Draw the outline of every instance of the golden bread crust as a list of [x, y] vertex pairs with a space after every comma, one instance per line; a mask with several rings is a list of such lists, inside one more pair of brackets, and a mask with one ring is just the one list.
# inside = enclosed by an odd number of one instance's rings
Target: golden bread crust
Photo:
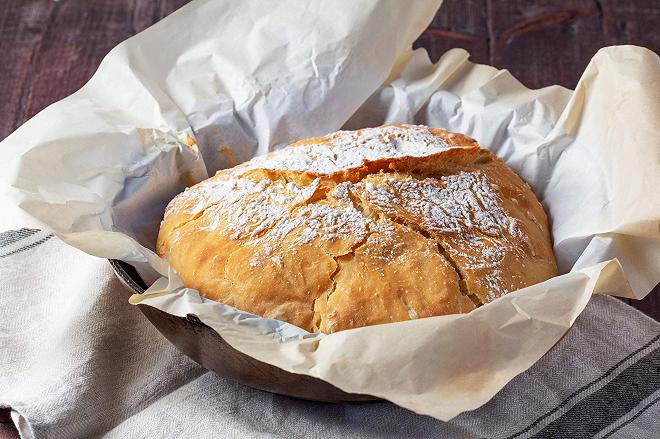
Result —
[[495, 156], [466, 136], [424, 126], [387, 125], [353, 132], [342, 131], [327, 136], [296, 142], [285, 148], [227, 170], [186, 190], [168, 204], [157, 242], [157, 253], [168, 260], [188, 287], [195, 288], [206, 297], [261, 316], [287, 321], [310, 331], [333, 332], [362, 326], [432, 316], [468, 312], [507, 293], [547, 279], [557, 274], [545, 212], [527, 184]]

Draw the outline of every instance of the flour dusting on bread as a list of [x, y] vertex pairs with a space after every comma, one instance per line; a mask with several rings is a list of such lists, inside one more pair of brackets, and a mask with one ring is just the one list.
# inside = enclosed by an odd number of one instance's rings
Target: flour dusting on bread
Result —
[[218, 174], [178, 195], [168, 206], [158, 239], [157, 252], [168, 259], [188, 286], [199, 290], [203, 295], [264, 316], [284, 319], [309, 330], [329, 332], [366, 325], [469, 311], [508, 292], [546, 279], [557, 273], [544, 211], [527, 185], [501, 161], [465, 136], [422, 126], [390, 125], [354, 131], [340, 131], [325, 137], [302, 141]]
[[441, 138], [431, 133], [427, 127], [410, 125], [402, 126], [391, 125], [383, 127], [369, 128], [356, 131], [339, 131], [326, 137], [322, 141], [304, 142], [298, 145], [295, 144], [274, 153], [251, 160], [246, 169], [262, 169], [301, 171], [322, 175], [326, 175], [362, 166], [365, 162], [406, 157], [419, 157], [440, 152], [458, 146], [449, 144]]

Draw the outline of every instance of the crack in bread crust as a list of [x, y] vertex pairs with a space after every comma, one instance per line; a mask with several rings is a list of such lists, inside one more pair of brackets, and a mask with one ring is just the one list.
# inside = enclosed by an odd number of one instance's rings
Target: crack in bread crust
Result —
[[439, 253], [456, 273], [459, 279], [459, 283], [458, 286], [461, 293], [462, 294], [470, 299], [477, 307], [483, 305], [483, 302], [470, 292], [465, 282], [465, 275], [459, 267], [456, 262], [446, 250], [440, 240], [434, 236], [428, 231], [408, 222], [393, 217], [389, 217], [378, 212], [377, 214], [381, 220], [386, 219], [406, 228], [408, 230], [416, 233], [420, 236], [433, 242], [437, 247]]
[[313, 314], [312, 321], [312, 332], [318, 332], [323, 325], [323, 318], [320, 311], [317, 310], [317, 302], [322, 299], [327, 303], [327, 302], [336, 290], [337, 284], [336, 279], [342, 268], [342, 263], [355, 257], [355, 253], [356, 249], [362, 246], [368, 239], [370, 235], [367, 235], [360, 241], [353, 245], [353, 246], [349, 252], [343, 255], [332, 257], [337, 265], [335, 271], [331, 274], [330, 279], [332, 285], [329, 290], [324, 292], [312, 301], [311, 305]]

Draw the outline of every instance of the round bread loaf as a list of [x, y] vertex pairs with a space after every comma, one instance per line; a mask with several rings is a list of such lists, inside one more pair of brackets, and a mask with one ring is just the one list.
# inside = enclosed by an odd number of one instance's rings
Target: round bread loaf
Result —
[[494, 155], [466, 136], [423, 126], [387, 125], [355, 131], [340, 131], [325, 137], [303, 140], [233, 168], [219, 171], [215, 176], [185, 190], [168, 204], [157, 242], [157, 253], [168, 260], [186, 286], [196, 289], [206, 297], [261, 316], [283, 320], [310, 331], [333, 332], [362, 326], [470, 311], [509, 292], [546, 280], [557, 273], [545, 212], [528, 185]]

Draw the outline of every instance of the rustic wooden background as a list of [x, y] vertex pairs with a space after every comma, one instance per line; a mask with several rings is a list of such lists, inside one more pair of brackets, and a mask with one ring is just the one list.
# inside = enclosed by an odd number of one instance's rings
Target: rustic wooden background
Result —
[[[430, 26], [416, 42], [416, 47], [426, 47], [435, 61], [447, 48], [460, 47], [469, 50], [473, 61], [508, 69], [528, 87], [536, 88], [557, 83], [573, 89], [590, 59], [600, 47], [617, 44], [634, 44], [644, 46], [660, 54], [660, 0], [516, 0], [447, 0]], [[43, 108], [75, 91], [89, 79], [107, 52], [118, 43], [149, 26], [190, 0], [2, 0], [0, 7], [0, 53], [4, 59], [0, 66], [0, 140]], [[660, 295], [657, 289], [644, 300], [631, 302], [633, 306], [660, 320]], [[0, 423], [0, 437], [16, 437], [9, 425]]]

